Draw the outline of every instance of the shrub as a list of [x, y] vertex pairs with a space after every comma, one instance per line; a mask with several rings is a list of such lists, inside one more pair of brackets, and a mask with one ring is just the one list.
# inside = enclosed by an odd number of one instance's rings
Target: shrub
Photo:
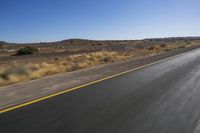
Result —
[[170, 51], [170, 49], [165, 49], [165, 53], [166, 52]]
[[5, 80], [9, 80], [12, 75], [16, 75], [21, 76], [27, 75], [28, 73], [26, 69], [22, 67], [11, 67], [13, 68], [9, 68], [4, 71], [0, 73], [0, 78], [4, 79]]
[[191, 44], [191, 42], [187, 42], [187, 45]]
[[0, 43], [0, 49], [3, 48], [3, 44]]
[[152, 46], [147, 49], [149, 50], [154, 50], [154, 47]]
[[101, 60], [106, 63], [107, 62], [109, 62], [111, 60], [110, 57], [103, 57]]
[[162, 44], [159, 46], [163, 47], [166, 47], [166, 44]]
[[186, 46], [180, 46], [177, 48], [186, 48]]
[[22, 48], [17, 51], [17, 55], [27, 55], [34, 54], [38, 53], [38, 49], [34, 47], [27, 46], [27, 47]]

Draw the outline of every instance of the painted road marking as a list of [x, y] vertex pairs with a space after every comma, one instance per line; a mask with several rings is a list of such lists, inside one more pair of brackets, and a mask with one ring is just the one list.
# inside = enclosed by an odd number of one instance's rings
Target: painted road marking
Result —
[[66, 93], [77, 90], [90, 85], [100, 82], [116, 77], [124, 74], [139, 70], [147, 67], [156, 64], [169, 60], [173, 59], [184, 54], [189, 53], [193, 51], [195, 51], [199, 49], [194, 49], [196, 50], [193, 50], [186, 52], [176, 55], [170, 57], [157, 61], [141, 66], [136, 68], [132, 69], [122, 72], [106, 77], [95, 81], [90, 82], [86, 84], [81, 85], [73, 88], [69, 89], [59, 92], [52, 94], [50, 94], [50, 95], [35, 99], [36, 100], [32, 100], [28, 102], [27, 102], [11, 107], [5, 108], [7, 109], [0, 110], [0, 114], [8, 112], [25, 106], [30, 105], [34, 103], [36, 103], [50, 98]]

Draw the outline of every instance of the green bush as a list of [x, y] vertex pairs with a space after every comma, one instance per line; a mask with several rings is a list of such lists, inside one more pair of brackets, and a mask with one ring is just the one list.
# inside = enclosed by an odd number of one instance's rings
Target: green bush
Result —
[[34, 47], [27, 46], [27, 47], [22, 48], [17, 51], [17, 55], [29, 55], [38, 53], [38, 49]]

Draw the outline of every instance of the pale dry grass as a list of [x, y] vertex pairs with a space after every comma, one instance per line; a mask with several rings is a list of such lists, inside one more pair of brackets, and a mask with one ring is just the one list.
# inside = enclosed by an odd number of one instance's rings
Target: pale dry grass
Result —
[[0, 86], [26, 81], [40, 78], [45, 76], [54, 74], [58, 73], [62, 73], [72, 71], [89, 67], [100, 64], [112, 62], [121, 60], [127, 58], [127, 56], [120, 54], [116, 52], [110, 52], [105, 51], [101, 52], [97, 52], [89, 54], [81, 54], [69, 56], [69, 57], [63, 60], [51, 62], [46, 61], [46, 62], [29, 63], [21, 65], [16, 63], [9, 67], [5, 67], [5, 66], [0, 69]]

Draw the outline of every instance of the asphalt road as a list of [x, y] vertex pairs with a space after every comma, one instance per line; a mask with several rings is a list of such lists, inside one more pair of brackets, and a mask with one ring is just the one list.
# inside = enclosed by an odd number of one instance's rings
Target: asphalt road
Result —
[[0, 132], [3, 133], [193, 133], [196, 127], [200, 117], [200, 50], [196, 50], [167, 61], [154, 65], [117, 77], [101, 82], [68, 93], [46, 100], [27, 106], [6, 113], [0, 114]]

